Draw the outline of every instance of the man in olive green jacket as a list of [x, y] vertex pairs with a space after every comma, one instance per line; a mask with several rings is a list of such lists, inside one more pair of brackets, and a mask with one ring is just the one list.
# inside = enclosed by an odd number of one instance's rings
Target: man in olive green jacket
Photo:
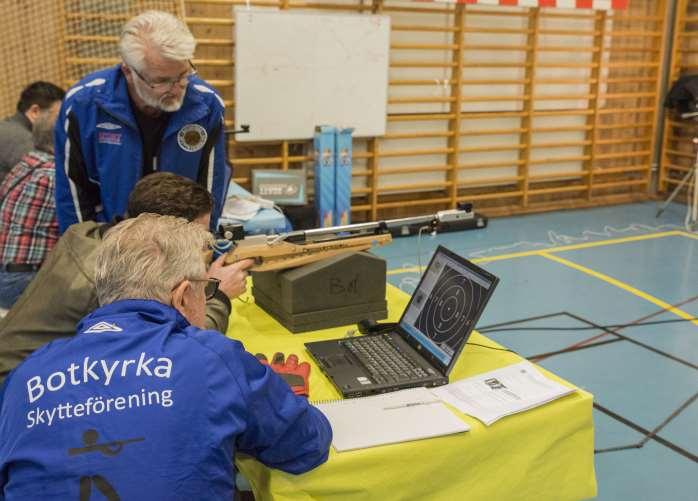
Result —
[[[94, 286], [94, 268], [96, 252], [105, 233], [110, 228], [110, 224], [89, 221], [72, 225], [63, 235], [45, 261], [36, 276], [9, 312], [0, 322], [0, 385], [8, 373], [39, 347], [53, 340], [74, 335], [77, 322], [88, 313], [98, 307]], [[199, 222], [208, 228], [212, 202], [211, 195], [202, 187], [189, 179], [169, 173], [155, 173], [140, 180], [129, 197], [128, 214], [132, 218], [144, 212], [183, 217], [191, 221]], [[226, 333], [231, 308], [230, 300], [245, 291], [247, 270], [255, 261], [249, 260], [225, 266], [221, 258], [210, 264], [208, 275], [222, 281], [215, 296], [206, 303], [207, 328]]]

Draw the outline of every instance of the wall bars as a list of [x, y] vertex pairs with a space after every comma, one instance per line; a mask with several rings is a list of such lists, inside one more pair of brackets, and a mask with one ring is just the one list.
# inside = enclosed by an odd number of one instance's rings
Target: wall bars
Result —
[[[662, 159], [658, 178], [657, 189], [660, 194], [665, 196], [674, 191], [681, 181], [693, 167], [695, 161], [698, 144], [693, 144], [692, 139], [698, 136], [698, 121], [691, 119], [685, 120], [680, 118], [676, 112], [668, 110], [665, 119], [662, 150]], [[692, 0], [678, 0], [675, 20], [671, 62], [671, 68], [668, 83], [670, 87], [679, 77], [687, 75], [698, 75], [698, 1]], [[676, 201], [685, 201], [691, 183], [685, 185], [679, 192]]]
[[[355, 140], [352, 200], [352, 220], [358, 221], [427, 213], [468, 201], [487, 216], [602, 205], [648, 199], [651, 192], [652, 166], [665, 28], [666, 0], [632, 0], [627, 11], [602, 11], [445, 4], [390, 0], [325, 0], [318, 2], [295, 0], [249, 1], [251, 8], [304, 9], [364, 14], [379, 13], [392, 17], [388, 128], [387, 136]], [[218, 88], [228, 108], [227, 127], [234, 127], [234, 6], [248, 6], [245, 0], [112, 1], [65, 0], [51, 3], [60, 26], [60, 38], [65, 60], [62, 77], [67, 86], [91, 70], [117, 62], [116, 41], [120, 27], [126, 19], [146, 8], [159, 8], [183, 16], [198, 40], [195, 62], [202, 76]], [[229, 155], [236, 182], [249, 188], [251, 168], [307, 168], [312, 175], [312, 149], [309, 142], [243, 143], [229, 140]]]

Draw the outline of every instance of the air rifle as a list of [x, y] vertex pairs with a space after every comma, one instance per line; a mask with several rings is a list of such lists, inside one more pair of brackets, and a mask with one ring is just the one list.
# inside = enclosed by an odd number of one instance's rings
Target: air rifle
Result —
[[244, 259], [255, 259], [255, 264], [251, 267], [252, 271], [270, 271], [295, 267], [348, 252], [356, 252], [366, 250], [375, 245], [385, 245], [392, 240], [391, 230], [414, 225], [423, 225], [429, 230], [434, 230], [438, 224], [472, 218], [473, 214], [470, 206], [464, 210], [458, 209], [441, 211], [431, 215], [413, 217], [296, 231], [275, 235], [258, 235], [243, 237], [240, 227], [222, 227], [223, 238], [232, 241], [232, 249], [228, 251], [225, 260], [226, 264], [231, 264]]

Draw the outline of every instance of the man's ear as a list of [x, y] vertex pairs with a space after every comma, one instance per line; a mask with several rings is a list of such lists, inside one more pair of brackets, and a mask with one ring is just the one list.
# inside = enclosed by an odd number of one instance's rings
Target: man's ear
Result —
[[37, 118], [38, 118], [42, 111], [41, 107], [37, 104], [32, 104], [24, 113], [31, 123], [34, 124]]
[[181, 314], [186, 318], [188, 318], [188, 312], [190, 307], [191, 295], [186, 293], [193, 287], [191, 282], [187, 280], [184, 280], [171, 291], [171, 305]]
[[121, 65], [121, 70], [124, 75], [127, 79], [128, 80], [132, 78], [133, 74], [131, 68], [126, 65], [126, 64], [122, 62]]

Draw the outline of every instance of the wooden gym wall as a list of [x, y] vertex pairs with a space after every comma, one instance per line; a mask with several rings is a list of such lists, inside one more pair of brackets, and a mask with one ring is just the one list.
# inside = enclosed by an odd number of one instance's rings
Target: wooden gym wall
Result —
[[60, 32], [62, 21], [55, 0], [0, 0], [0, 31], [2, 38], [0, 45], [0, 60], [2, 67], [0, 74], [0, 119], [15, 112], [18, 98], [23, 88], [31, 82], [39, 80], [49, 81], [62, 86], [65, 79], [62, 48]]
[[[698, 145], [693, 144], [692, 139], [698, 136], [698, 122], [694, 120], [683, 120], [675, 113], [668, 111], [666, 115], [663, 138], [662, 157], [659, 173], [657, 188], [661, 194], [667, 194], [674, 191], [681, 181], [693, 167], [696, 157], [696, 149]], [[669, 75], [669, 86], [680, 77], [686, 75], [698, 74], [698, 0], [678, 0], [674, 28], [674, 38], [672, 46], [671, 67]], [[688, 183], [680, 190], [676, 200], [685, 202], [688, 188], [692, 185]]]
[[[592, 206], [646, 199], [651, 191], [651, 164], [664, 40], [665, 0], [632, 0], [627, 11], [604, 11], [472, 6], [390, 0], [325, 0], [319, 3], [300, 0], [214, 0], [130, 1], [64, 0], [53, 3], [60, 30], [59, 45], [64, 53], [63, 77], [67, 86], [87, 72], [116, 62], [116, 42], [120, 26], [131, 16], [147, 8], [159, 8], [183, 16], [198, 40], [195, 62], [204, 78], [218, 88], [227, 105], [227, 127], [234, 127], [234, 7], [262, 7], [390, 15], [392, 21], [388, 129], [386, 137], [355, 140], [351, 218], [356, 221], [423, 213], [454, 206], [461, 201], [473, 201], [477, 210], [492, 215]], [[305, 165], [312, 177], [312, 148], [309, 142], [240, 143], [231, 138], [228, 151], [236, 182], [249, 188], [251, 168], [297, 168]]]
[[50, 81], [67, 89], [86, 73], [117, 62], [117, 42], [121, 27], [126, 20], [145, 10], [152, 9], [163, 10], [181, 16], [183, 9], [183, 0], [0, 0], [0, 31], [3, 41], [0, 45], [0, 59], [3, 71], [0, 75], [0, 118], [13, 113], [21, 90], [30, 82], [38, 80]]
[[[613, 203], [647, 198], [650, 192], [652, 156], [664, 30], [665, 2], [653, 0], [633, 0], [628, 11], [591, 11], [428, 4], [399, 1], [313, 3], [291, 0], [250, 3], [287, 9], [306, 8], [391, 15], [392, 25], [388, 132], [385, 137], [356, 141], [354, 153], [353, 219], [362, 220], [417, 213], [455, 206], [458, 201], [473, 201], [477, 209], [490, 215]], [[197, 53], [202, 72], [215, 80], [233, 115], [233, 6], [247, 3], [227, 0], [188, 0], [185, 4], [185, 18], [200, 41]], [[235, 181], [248, 185], [250, 168], [269, 167], [287, 169], [311, 164], [311, 150], [306, 143], [284, 142], [260, 145], [230, 142]]]

